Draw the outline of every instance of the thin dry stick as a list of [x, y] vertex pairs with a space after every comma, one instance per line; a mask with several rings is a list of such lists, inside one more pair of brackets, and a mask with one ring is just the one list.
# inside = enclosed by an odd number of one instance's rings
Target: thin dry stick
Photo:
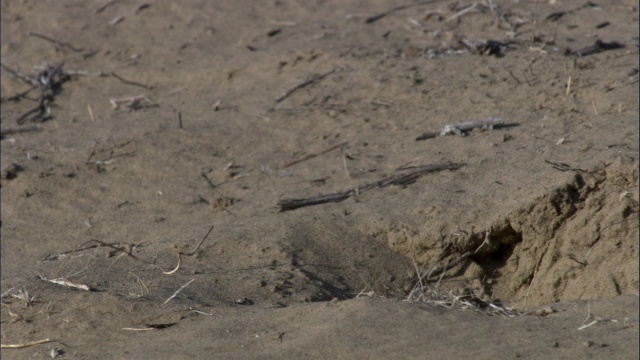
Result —
[[[584, 323], [590, 319], [592, 315], [591, 314], [590, 307], [590, 303], [591, 302], [587, 301], [587, 317], [583, 320], [583, 324]], [[598, 322], [598, 319], [595, 319], [595, 320], [588, 324], [582, 326], [578, 328], [578, 330], [582, 330], [591, 326], [592, 326]]]
[[87, 291], [91, 291], [90, 287], [84, 284], [77, 283], [69, 280], [65, 278], [49, 279], [46, 278], [42, 276], [39, 276], [39, 279], [59, 285], [73, 288]]
[[191, 256], [195, 254], [199, 249], [203, 243], [207, 238], [214, 228], [214, 226], [212, 226], [207, 233], [203, 238], [198, 244], [194, 250], [188, 253], [179, 252], [178, 255], [178, 263], [174, 269], [169, 271], [166, 271], [162, 270], [162, 271], [165, 275], [169, 275], [173, 274], [178, 271], [181, 265], [182, 259], [182, 255], [189, 256]]
[[178, 295], [178, 293], [184, 289], [187, 286], [195, 280], [196, 279], [192, 279], [181, 287], [170, 297], [163, 303], [166, 304], [171, 300]]
[[135, 331], [149, 331], [154, 330], [156, 329], [151, 327], [145, 328], [134, 328], [126, 327], [121, 329], [124, 329], [122, 330]]
[[379, 181], [362, 185], [342, 192], [322, 195], [301, 199], [288, 199], [279, 201], [278, 204], [281, 212], [293, 210], [304, 207], [311, 206], [333, 202], [337, 203], [345, 200], [349, 198], [370, 190], [383, 188], [394, 185], [401, 186], [406, 186], [413, 183], [420, 177], [429, 173], [446, 170], [457, 170], [466, 164], [460, 163], [453, 163], [449, 164], [440, 164], [424, 166], [415, 171], [397, 176], [390, 176]]
[[[45, 69], [39, 76], [38, 85], [40, 88], [40, 93], [38, 103], [36, 107], [28, 111], [17, 118], [16, 122], [20, 124], [30, 115], [36, 112], [40, 112], [38, 116], [50, 115], [48, 113], [48, 108], [44, 102], [48, 100], [51, 101], [49, 96], [45, 96], [46, 91], [51, 88], [54, 84], [53, 78], [61, 71], [64, 61], [58, 67], [52, 68], [47, 65]], [[56, 83], [59, 85], [61, 82]]]
[[597, 322], [598, 324], [598, 320], [595, 320], [590, 323], [582, 326], [577, 329], [578, 330], [582, 330], [586, 328], [590, 327], [596, 324]]
[[[109, 247], [117, 251], [120, 251], [124, 253], [128, 256], [134, 259], [150, 265], [155, 265], [155, 261], [153, 262], [143, 259], [131, 253], [135, 247], [130, 245], [120, 246], [114, 244], [106, 243], [102, 241], [96, 239], [92, 239], [83, 243], [75, 249], [69, 252], [69, 256], [64, 259], [57, 271], [56, 274], [57, 275], [65, 264], [67, 260], [71, 257], [71, 255], [77, 251], [84, 250], [83, 247], [88, 244], [94, 242], [100, 244], [98, 245]], [[91, 248], [90, 246], [85, 249]]]
[[438, 289], [445, 274], [448, 268], [450, 262], [448, 261], [445, 265], [441, 274], [435, 286], [436, 291]]
[[350, 171], [349, 173], [347, 162], [347, 158], [348, 156], [346, 150], [346, 143], [344, 143], [341, 147], [342, 157], [344, 169], [346, 174], [348, 178], [351, 178]]
[[331, 71], [321, 74], [314, 76], [310, 79], [303, 82], [295, 86], [286, 92], [280, 97], [275, 100], [276, 104], [277, 103], [281, 102], [287, 98], [296, 91], [313, 83], [317, 81], [321, 80], [334, 73], [336, 69], [332, 69]]
[[[365, 284], [365, 288], [363, 288], [358, 294], [354, 294], [356, 295], [356, 298], [358, 298], [363, 295], [368, 295], [366, 296], [372, 297], [375, 293], [374, 289], [373, 289], [365, 279], [359, 272], [358, 275], [362, 280]], [[369, 292], [365, 292], [367, 288], [371, 290]]]
[[346, 142], [331, 147], [327, 149], [317, 153], [310, 154], [302, 158], [288, 163], [282, 166], [281, 169], [287, 168], [289, 167], [316, 157], [327, 153], [338, 148], [343, 148], [341, 147], [346, 146]]
[[143, 296], [146, 289], [147, 294], [148, 292], [149, 294], [149, 290], [148, 288], [141, 278], [136, 274], [132, 272], [128, 272], [131, 274], [135, 276], [140, 284], [141, 284], [141, 296]]
[[489, 240], [490, 233], [490, 229], [486, 229], [485, 232], [485, 238], [484, 240], [478, 248], [474, 251], [474, 255], [485, 245], [489, 246], [487, 245], [489, 245], [490, 238]]
[[[92, 239], [83, 243], [75, 249], [64, 254], [69, 254], [69, 256], [65, 257], [57, 271], [56, 275], [60, 272], [62, 268], [74, 252], [91, 248], [97, 247], [99, 246], [93, 246], [84, 248], [85, 245], [92, 243], [96, 243], [102, 246], [108, 247], [113, 249], [117, 252], [122, 252], [122, 254], [149, 265], [155, 265], [155, 259], [152, 261], [146, 260], [137, 256], [132, 253], [137, 245], [120, 245], [107, 243], [96, 239]], [[178, 252], [178, 263], [174, 269], [169, 271], [161, 270], [165, 275], [171, 275], [178, 271], [181, 265], [182, 260], [182, 256], [191, 256], [196, 253], [212, 231], [214, 227], [213, 225], [193, 251], [187, 253], [183, 252]]]
[[46, 343], [53, 342], [56, 340], [46, 339], [18, 344], [3, 344], [2, 343], [1, 348], [24, 348], [32, 346]]
[[116, 257], [112, 262], [107, 268], [108, 271], [121, 257], [122, 257], [126, 255], [126, 254], [127, 253], [123, 252], [116, 256]]
[[0, 67], [4, 69], [10, 73], [12, 75], [22, 80], [26, 83], [34, 86], [29, 91], [32, 89], [41, 85], [39, 81], [36, 79], [19, 71], [19, 70], [16, 71], [1, 63], [0, 62]]
[[81, 48], [77, 48], [68, 43], [63, 42], [38, 33], [31, 32], [27, 35], [42, 39], [52, 43], [57, 47], [66, 47], [76, 52], [81, 52], [85, 49]]
[[121, 22], [125, 19], [125, 16], [116, 16], [116, 17], [112, 19], [109, 23], [109, 25], [114, 26]]
[[92, 108], [90, 104], [87, 104], [87, 108], [90, 116], [91, 121], [95, 123], [96, 122], [94, 114]]
[[191, 311], [196, 313], [209, 316], [213, 316], [213, 314], [204, 312], [202, 311], [190, 308]]
[[472, 250], [467, 252], [462, 254], [460, 257], [453, 261], [449, 261], [445, 267], [438, 268], [428, 272], [428, 276], [424, 279], [428, 281], [430, 277], [439, 275], [444, 273], [450, 268], [452, 268], [456, 266], [464, 261], [473, 254]]
[[97, 14], [103, 11], [108, 7], [116, 3], [116, 0], [113, 0], [109, 1], [103, 5], [96, 9], [95, 14]]
[[126, 84], [141, 87], [151, 91], [152, 87], [152, 86], [147, 85], [133, 81], [128, 80], [123, 78], [114, 72], [112, 70], [111, 75], [112, 76], [117, 79]]

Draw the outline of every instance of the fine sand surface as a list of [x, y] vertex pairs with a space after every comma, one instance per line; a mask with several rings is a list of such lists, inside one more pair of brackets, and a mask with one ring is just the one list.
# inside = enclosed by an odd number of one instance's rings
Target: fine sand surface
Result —
[[[79, 1], [1, 1], [2, 318], [2, 359], [160, 359], [196, 358], [209, 359], [343, 359], [627, 359], [639, 357], [638, 142], [638, 9], [636, 1], [389, 1]], [[483, 121], [497, 124], [467, 131], [458, 123]]]

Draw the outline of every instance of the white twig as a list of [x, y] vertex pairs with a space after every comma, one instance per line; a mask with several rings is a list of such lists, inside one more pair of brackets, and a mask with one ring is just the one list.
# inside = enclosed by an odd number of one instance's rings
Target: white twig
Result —
[[596, 324], [597, 322], [598, 324], [598, 320], [595, 320], [590, 323], [582, 326], [578, 328], [578, 330], [582, 330], [586, 328], [590, 327]]
[[190, 310], [193, 312], [200, 314], [209, 316], [213, 316], [213, 314], [204, 312], [199, 310], [193, 309], [191, 308]]
[[485, 229], [485, 238], [482, 244], [474, 251], [474, 256], [483, 246], [487, 245], [488, 246], [490, 241], [489, 237], [491, 232], [490, 229]]
[[467, 131], [477, 128], [486, 129], [492, 130], [494, 126], [500, 124], [502, 121], [500, 117], [489, 117], [482, 120], [457, 123], [444, 126], [439, 135], [441, 136], [453, 134], [464, 136]]
[[64, 286], [78, 289], [87, 291], [91, 291], [90, 287], [84, 284], [77, 283], [69, 280], [65, 278], [49, 279], [46, 278], [42, 276], [39, 276], [39, 279], [56, 284]]
[[178, 293], [184, 289], [187, 286], [195, 280], [196, 279], [192, 279], [181, 287], [170, 297], [163, 303], [166, 304], [171, 300], [178, 295]]

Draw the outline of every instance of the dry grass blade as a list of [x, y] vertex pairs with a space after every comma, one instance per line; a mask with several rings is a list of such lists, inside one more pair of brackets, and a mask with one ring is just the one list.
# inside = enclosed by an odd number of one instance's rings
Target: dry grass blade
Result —
[[24, 348], [37, 345], [52, 342], [56, 340], [47, 339], [17, 344], [3, 344], [2, 343], [1, 348], [5, 349], [6, 347], [7, 349], [11, 348], [15, 349], [20, 348]]
[[137, 245], [124, 245], [107, 243], [96, 239], [92, 239], [83, 243], [75, 249], [69, 252], [63, 254], [70, 254], [65, 257], [63, 261], [55, 274], [58, 274], [67, 261], [71, 256], [75, 252], [88, 249], [98, 247], [94, 246], [83, 248], [87, 245], [92, 243], [96, 243], [100, 246], [103, 246], [111, 248], [117, 252], [121, 252], [134, 259], [149, 265], [155, 265], [155, 261], [149, 261], [144, 259], [137, 256], [132, 253], [136, 246]]
[[182, 256], [191, 256], [195, 254], [207, 238], [214, 228], [214, 226], [212, 226], [207, 233], [194, 249], [194, 250], [188, 253], [180, 252], [178, 254], [178, 262], [175, 268], [169, 271], [162, 270], [162, 271], [165, 275], [169, 275], [173, 274], [178, 271], [181, 265], [182, 261]]
[[177, 296], [183, 289], [194, 281], [196, 280], [194, 279], [191, 280], [182, 286], [173, 294], [163, 303], [166, 304], [171, 300]]
[[[430, 270], [422, 275], [418, 269], [417, 264], [414, 263], [414, 267], [418, 275], [418, 280], [410, 293], [405, 300], [411, 302], [418, 302], [452, 309], [467, 310], [471, 309], [489, 315], [498, 315], [508, 317], [521, 316], [525, 314], [512, 308], [506, 306], [498, 302], [485, 301], [472, 294], [457, 295], [452, 292], [446, 293], [440, 293], [439, 288], [446, 271], [456, 266], [469, 258], [474, 252], [468, 251], [452, 261], [448, 261], [445, 266], [437, 268], [434, 265]], [[435, 287], [431, 288], [427, 284], [430, 278], [440, 275]]]
[[39, 279], [45, 281], [63, 286], [69, 287], [73, 288], [87, 291], [91, 291], [93, 289], [87, 285], [71, 281], [65, 278], [52, 279], [48, 279], [42, 276], [39, 276]]

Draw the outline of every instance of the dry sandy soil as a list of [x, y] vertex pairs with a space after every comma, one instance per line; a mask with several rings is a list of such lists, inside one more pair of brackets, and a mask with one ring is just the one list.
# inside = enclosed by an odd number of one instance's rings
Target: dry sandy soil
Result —
[[[638, 10], [636, 1], [421, 1], [400, 6], [391, 0], [353, 1], [25, 1], [1, 1], [2, 118], [2, 358], [11, 359], [63, 357], [75, 359], [244, 358], [623, 359], [638, 358]], [[445, 125], [500, 117], [494, 128], [439, 134]]]

